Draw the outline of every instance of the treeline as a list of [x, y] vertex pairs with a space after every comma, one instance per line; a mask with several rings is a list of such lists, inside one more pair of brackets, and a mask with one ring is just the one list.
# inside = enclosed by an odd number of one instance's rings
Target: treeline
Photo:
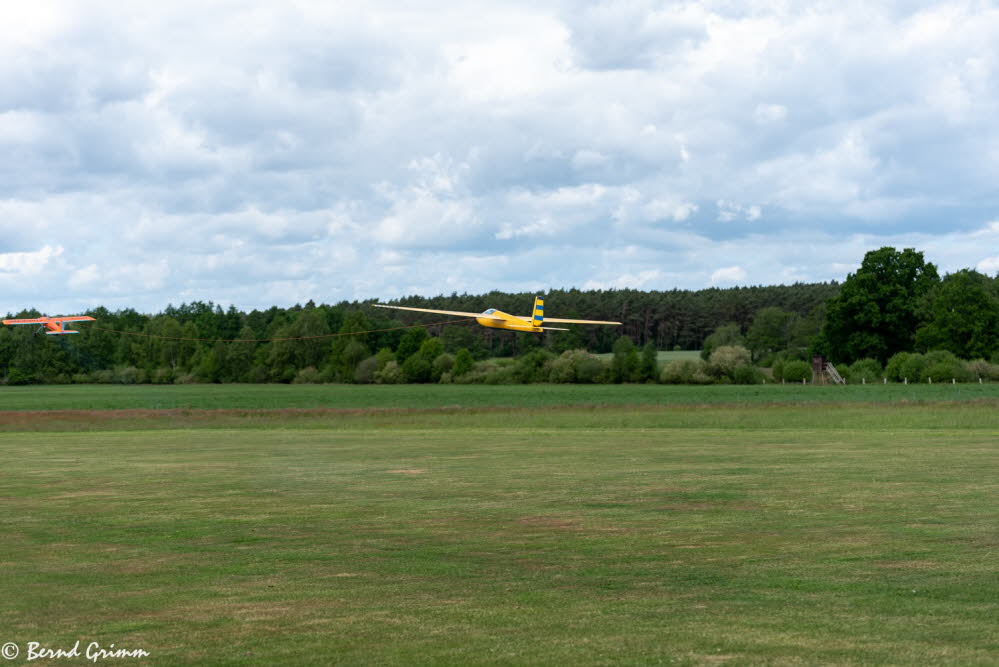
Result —
[[[800, 318], [816, 321], [825, 301], [839, 290], [835, 282], [691, 291], [584, 290], [554, 290], [545, 295], [549, 311], [560, 316], [622, 321], [623, 327], [576, 327], [569, 331], [530, 335], [480, 327], [471, 322], [410, 329], [396, 329], [413, 323], [459, 319], [372, 308], [370, 301], [303, 305], [246, 312], [202, 302], [170, 306], [155, 315], [128, 309], [113, 312], [102, 307], [87, 311], [97, 322], [77, 326], [81, 334], [70, 336], [35, 336], [31, 326], [0, 327], [0, 382], [11, 384], [89, 382], [278, 382], [313, 381], [336, 382], [374, 381], [374, 367], [387, 381], [396, 367], [403, 381], [432, 381], [437, 375], [425, 371], [442, 353], [454, 357], [464, 349], [474, 362], [499, 357], [517, 357], [540, 348], [556, 354], [577, 349], [606, 354], [622, 334], [639, 345], [650, 343], [658, 349], [699, 349], [707, 334], [726, 322], [748, 327], [761, 306], [778, 306]], [[529, 311], [535, 294], [493, 292], [481, 295], [454, 294], [432, 298], [408, 297], [395, 303], [420, 307], [477, 312], [490, 307], [517, 314]], [[41, 315], [37, 311], [29, 310], [7, 315], [24, 319]], [[425, 343], [429, 347], [410, 361]], [[395, 364], [383, 375], [389, 359]]]
[[[29, 326], [0, 328], [0, 382], [7, 384], [92, 382], [149, 383], [228, 382], [354, 382], [358, 383], [443, 382], [657, 382], [678, 383], [800, 381], [811, 377], [810, 358], [818, 353], [834, 361], [850, 381], [925, 381], [995, 379], [999, 355], [999, 279], [968, 269], [940, 277], [936, 268], [913, 249], [884, 248], [867, 253], [859, 270], [843, 282], [688, 291], [556, 290], [545, 295], [550, 316], [622, 321], [623, 327], [587, 326], [536, 335], [479, 327], [473, 321], [412, 327], [414, 323], [461, 319], [373, 308], [370, 301], [299, 305], [246, 312], [201, 302], [171, 306], [154, 315], [97, 308], [86, 313], [97, 319], [73, 336], [36, 336]], [[494, 292], [487, 294], [403, 298], [396, 304], [455, 311], [480, 312], [490, 307], [517, 314], [528, 311], [535, 295]], [[658, 363], [659, 350], [701, 350], [700, 358]], [[24, 311], [10, 317], [37, 317], [39, 312]]]

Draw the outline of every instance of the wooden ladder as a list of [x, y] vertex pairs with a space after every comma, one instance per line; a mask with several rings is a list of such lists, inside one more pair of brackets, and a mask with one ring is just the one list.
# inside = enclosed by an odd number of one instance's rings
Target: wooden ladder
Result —
[[835, 368], [832, 363], [826, 362], [825, 367], [826, 372], [832, 381], [836, 384], [840, 384], [845, 385], [846, 381]]

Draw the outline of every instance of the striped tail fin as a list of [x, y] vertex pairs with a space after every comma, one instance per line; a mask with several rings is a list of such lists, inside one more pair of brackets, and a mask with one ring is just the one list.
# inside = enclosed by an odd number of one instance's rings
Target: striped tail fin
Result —
[[534, 303], [534, 308], [532, 316], [532, 327], [541, 327], [543, 323], [544, 311], [544, 302], [542, 297], [537, 296]]

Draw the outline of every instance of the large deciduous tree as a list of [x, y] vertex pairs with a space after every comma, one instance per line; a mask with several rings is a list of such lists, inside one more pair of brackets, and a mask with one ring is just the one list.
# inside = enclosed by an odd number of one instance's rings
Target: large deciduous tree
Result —
[[916, 345], [921, 351], [934, 350], [947, 350], [964, 359], [986, 358], [999, 349], [999, 296], [994, 281], [974, 270], [964, 269], [948, 275], [926, 296], [925, 307], [926, 323], [916, 331]]
[[922, 253], [910, 248], [898, 251], [890, 246], [866, 253], [858, 272], [849, 275], [843, 285], [839, 295], [829, 301], [826, 322], [822, 332], [821, 345], [835, 362], [847, 362], [864, 358], [877, 358], [882, 364], [896, 352], [913, 350], [915, 341], [915, 333], [920, 323], [920, 307], [922, 300], [933, 287], [940, 282], [936, 266], [925, 261]]

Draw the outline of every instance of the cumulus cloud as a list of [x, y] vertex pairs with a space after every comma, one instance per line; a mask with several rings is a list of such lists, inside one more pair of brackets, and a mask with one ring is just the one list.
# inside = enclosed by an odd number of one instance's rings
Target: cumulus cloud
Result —
[[668, 4], [632, 0], [592, 3], [473, 2], [408, 8], [391, 2], [204, 5], [187, 0], [142, 8], [95, 0], [81, 3], [56, 0], [0, 9], [0, 238], [0, 277], [7, 311], [29, 306], [65, 311], [98, 303], [152, 309], [184, 300], [207, 299], [248, 307], [422, 293], [580, 286], [663, 288], [843, 278], [869, 249], [888, 244], [917, 246], [946, 270], [972, 266], [995, 273], [996, 222], [999, 169], [999, 11], [986, 3], [739, 3], [705, 0]]
[[711, 285], [732, 285], [744, 282], [747, 276], [746, 270], [739, 266], [732, 266], [717, 269], [712, 273], [709, 281]]

